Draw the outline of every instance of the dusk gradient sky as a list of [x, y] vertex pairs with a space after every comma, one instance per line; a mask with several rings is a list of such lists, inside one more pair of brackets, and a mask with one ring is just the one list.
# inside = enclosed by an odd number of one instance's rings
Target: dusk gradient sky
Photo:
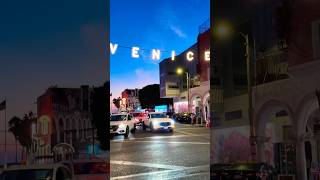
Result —
[[[172, 56], [170, 50], [175, 50], [178, 54], [192, 45], [196, 42], [199, 30], [199, 26], [209, 18], [210, 12], [210, 0], [151, 0], [110, 0], [110, 42], [124, 46], [131, 47], [136, 46], [145, 49], [158, 49], [170, 52], [160, 54], [162, 59]], [[140, 59], [135, 59], [131, 57], [131, 49], [118, 48], [117, 52], [111, 56], [111, 69], [110, 73], [111, 83], [111, 91], [114, 97], [119, 97], [124, 89], [129, 88], [141, 88], [149, 84], [159, 83], [159, 67], [158, 63], [161, 61], [151, 59], [151, 51], [146, 51], [140, 52]]]
[[[109, 43], [106, 42], [106, 33], [108, 28], [106, 26], [107, 19], [106, 0], [91, 1], [83, 0], [27, 0], [2, 0], [0, 4], [0, 101], [7, 97], [7, 121], [13, 116], [21, 116], [31, 110], [36, 112], [36, 106], [35, 101], [50, 85], [58, 85], [58, 87], [79, 87], [84, 84], [99, 86], [103, 84], [109, 77], [109, 67], [107, 69], [106, 48]], [[3, 134], [4, 126], [4, 111], [0, 112], [0, 127], [1, 133], [0, 144], [0, 163], [3, 159], [3, 148], [4, 138]], [[8, 143], [13, 143], [13, 139], [11, 135]], [[13, 161], [12, 157], [8, 159]]]

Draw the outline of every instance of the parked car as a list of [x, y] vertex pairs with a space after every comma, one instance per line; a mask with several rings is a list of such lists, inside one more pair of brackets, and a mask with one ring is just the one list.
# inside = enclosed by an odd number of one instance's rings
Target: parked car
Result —
[[0, 180], [43, 180], [41, 179], [48, 180], [70, 180], [74, 178], [72, 173], [69, 169], [69, 168], [64, 165], [60, 163], [55, 163], [57, 164], [52, 164], [30, 165], [20, 165], [12, 166], [6, 169], [4, 169], [0, 176]]
[[184, 123], [191, 124], [193, 115], [192, 113], [180, 113], [176, 115], [176, 120], [181, 123]]
[[149, 127], [151, 132], [159, 130], [164, 130], [168, 131], [173, 132], [175, 127], [175, 123], [173, 119], [170, 118], [164, 113], [153, 112], [148, 114], [148, 117], [145, 124], [144, 125]]
[[110, 134], [117, 135], [123, 135], [128, 138], [130, 130], [133, 134], [135, 132], [135, 128], [136, 128], [134, 124], [133, 117], [128, 113], [122, 113], [118, 114], [111, 114], [110, 119]]
[[264, 180], [276, 180], [277, 177], [276, 172], [273, 167], [265, 163], [235, 163], [233, 164], [216, 164], [212, 166], [211, 177], [212, 180]]
[[81, 160], [77, 160], [67, 161], [62, 162], [63, 164], [67, 166], [74, 176], [74, 180], [105, 180], [110, 178], [110, 167], [109, 163], [105, 160], [101, 159], [85, 159]]
[[174, 118], [174, 114], [176, 113], [173, 112], [167, 112], [166, 115], [170, 118]]

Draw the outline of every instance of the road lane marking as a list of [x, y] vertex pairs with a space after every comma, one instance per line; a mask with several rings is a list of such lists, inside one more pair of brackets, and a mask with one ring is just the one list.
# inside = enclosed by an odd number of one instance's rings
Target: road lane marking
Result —
[[113, 142], [122, 143], [136, 143], [134, 142], [141, 143], [155, 143], [170, 144], [186, 144], [201, 145], [210, 145], [210, 142], [189, 142], [173, 141], [143, 141], [136, 140], [132, 141], [115, 141]]
[[163, 171], [158, 171], [150, 172], [142, 173], [134, 174], [123, 176], [111, 177], [110, 180], [128, 179], [132, 179], [131, 178], [144, 176], [153, 175], [172, 172], [182, 171], [180, 170], [165, 170]]
[[179, 131], [177, 130], [176, 132], [187, 135], [194, 136], [199, 134], [197, 134], [183, 131]]
[[181, 135], [165, 136], [159, 136], [143, 137], [138, 138], [122, 139], [115, 139], [110, 141], [113, 142], [120, 142], [133, 140], [146, 139], [167, 139], [167, 138], [169, 139], [174, 138], [189, 137], [205, 137], [203, 136], [208, 137], [211, 135], [209, 134], [199, 134], [187, 135], [183, 134], [185, 135]]
[[[163, 180], [165, 175], [168, 177], [164, 179], [178, 178], [192, 176], [198, 175], [203, 173], [208, 174], [209, 172], [209, 165], [204, 165], [202, 166], [189, 167], [185, 167], [182, 169], [175, 169], [167, 170], [157, 171], [142, 173], [128, 175], [124, 176], [113, 177], [112, 176], [110, 180], [127, 179], [131, 179], [135, 177], [148, 176], [152, 175], [154, 177], [150, 178], [150, 177], [147, 179], [158, 179], [160, 178], [156, 175], [160, 176], [161, 180], [162, 178]], [[173, 173], [176, 172], [180, 172], [184, 173], [184, 174], [176, 175], [176, 177], [173, 177], [173, 174], [169, 175], [169, 173]], [[197, 170], [204, 171], [206, 172], [198, 172], [191, 174], [190, 174], [191, 172]], [[189, 174], [185, 174], [186, 173], [190, 173]]]
[[123, 161], [119, 161], [111, 160], [110, 162], [111, 164], [124, 165], [128, 165], [141, 166], [153, 168], [167, 169], [176, 170], [182, 170], [188, 167], [180, 166], [169, 165], [161, 164], [149, 163], [137, 162]]

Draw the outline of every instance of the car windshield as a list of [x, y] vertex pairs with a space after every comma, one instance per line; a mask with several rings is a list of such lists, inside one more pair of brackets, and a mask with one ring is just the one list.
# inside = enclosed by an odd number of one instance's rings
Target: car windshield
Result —
[[27, 170], [14, 170], [4, 171], [0, 176], [0, 180], [12, 180], [16, 179], [41, 180], [52, 180], [52, 169], [31, 169]]
[[109, 166], [104, 162], [85, 162], [83, 163], [75, 163], [74, 166], [74, 173], [77, 174], [108, 174], [109, 172]]
[[150, 117], [153, 118], [166, 118], [166, 115], [164, 114], [158, 113], [160, 114], [150, 114]]
[[112, 115], [110, 119], [112, 121], [122, 121], [126, 120], [126, 115]]

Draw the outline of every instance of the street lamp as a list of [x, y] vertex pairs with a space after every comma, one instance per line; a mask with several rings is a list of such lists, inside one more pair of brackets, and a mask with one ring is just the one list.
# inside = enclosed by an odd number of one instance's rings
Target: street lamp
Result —
[[187, 99], [188, 109], [188, 113], [190, 113], [190, 102], [189, 98], [190, 92], [189, 93], [190, 85], [190, 75], [188, 71], [186, 69], [186, 71], [182, 68], [177, 68], [176, 73], [179, 75], [183, 75], [181, 74], [185, 73], [187, 82]]
[[[247, 80], [248, 100], [248, 105], [249, 103], [248, 111], [250, 127], [250, 137], [251, 153], [253, 160], [255, 160], [256, 150], [256, 141], [257, 141], [255, 133], [255, 128], [253, 117], [253, 112], [252, 91], [252, 83], [251, 79], [252, 71], [251, 60], [250, 56], [249, 35], [241, 32], [238, 32], [245, 40], [246, 54], [245, 52], [247, 71]], [[216, 24], [216, 28], [214, 32], [215, 32], [217, 36], [224, 39], [233, 35], [233, 29], [231, 25], [227, 22], [221, 21]]]

